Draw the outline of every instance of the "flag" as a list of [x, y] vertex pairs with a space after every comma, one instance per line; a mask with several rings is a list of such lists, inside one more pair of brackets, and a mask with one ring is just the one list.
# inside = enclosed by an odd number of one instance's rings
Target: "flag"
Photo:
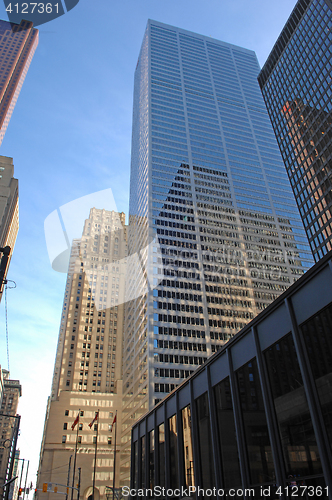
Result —
[[114, 423], [116, 423], [116, 413], [113, 420], [113, 421], [111, 425], [111, 429], [110, 430], [112, 433]]
[[96, 412], [95, 416], [91, 423], [89, 424], [88, 424], [91, 430], [93, 423], [94, 425], [95, 421], [97, 421], [99, 413], [99, 412], [100, 411]]
[[79, 421], [79, 420], [79, 412], [74, 422], [71, 427], [72, 429], [73, 431], [75, 427], [78, 423]]

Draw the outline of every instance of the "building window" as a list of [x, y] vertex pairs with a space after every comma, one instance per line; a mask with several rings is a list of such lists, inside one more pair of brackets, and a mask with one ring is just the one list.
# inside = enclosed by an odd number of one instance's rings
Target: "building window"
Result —
[[69, 414], [69, 410], [65, 410], [65, 416], [68, 416]]
[[[303, 381], [292, 336], [290, 333], [264, 352], [268, 371], [271, 390], [279, 429], [286, 468], [289, 475], [300, 476], [323, 473], [313, 426], [303, 385]], [[322, 363], [323, 355], [322, 352], [318, 362]], [[323, 333], [319, 330], [319, 336]], [[324, 345], [324, 350], [328, 347]]]
[[[219, 443], [219, 447], [223, 469], [224, 483], [226, 488], [241, 486], [241, 480], [236, 438], [235, 424], [232, 403], [229, 376], [215, 386], [214, 390], [216, 405]], [[224, 424], [227, 419], [227, 426]]]
[[64, 423], [63, 426], [63, 430], [67, 430], [67, 423]]
[[170, 484], [172, 489], [178, 488], [179, 479], [178, 474], [178, 464], [177, 441], [177, 434], [176, 419], [176, 415], [173, 415], [168, 421], [169, 426], [170, 446], [170, 464], [169, 462], [170, 468]]
[[63, 435], [62, 438], [62, 442], [63, 444], [66, 443], [66, 435]]
[[[270, 441], [265, 412], [256, 359], [255, 358], [236, 371], [236, 374], [241, 405], [245, 432], [245, 440], [248, 454], [251, 458], [249, 464], [251, 479], [251, 484], [258, 484], [264, 482], [270, 482], [275, 473]], [[294, 442], [293, 436], [289, 442]], [[296, 426], [291, 428], [294, 432]]]
[[189, 405], [182, 410], [182, 419], [183, 441], [184, 453], [185, 471], [185, 475], [186, 487], [195, 486], [193, 460], [192, 432], [191, 421], [191, 409]]
[[159, 456], [159, 484], [161, 487], [165, 487], [165, 432], [164, 423], [161, 423], [158, 428]]
[[154, 436], [154, 430], [151, 430], [148, 435], [149, 439], [148, 447], [149, 447], [149, 483], [148, 487], [154, 489], [154, 472], [155, 474], [154, 467], [154, 441], [155, 443]]
[[215, 475], [214, 470], [212, 444], [209, 412], [208, 399], [207, 393], [205, 393], [197, 399], [196, 402], [198, 423], [199, 445], [200, 460], [203, 488], [212, 488], [215, 483]]

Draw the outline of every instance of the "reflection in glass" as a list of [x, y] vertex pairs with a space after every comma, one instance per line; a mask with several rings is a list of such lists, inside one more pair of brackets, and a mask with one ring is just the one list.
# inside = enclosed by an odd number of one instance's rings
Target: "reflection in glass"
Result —
[[159, 445], [158, 449], [159, 469], [159, 482], [158, 486], [165, 487], [165, 434], [164, 423], [163, 423], [159, 425], [158, 430], [158, 437]]
[[176, 417], [174, 414], [169, 420], [169, 427], [170, 449], [170, 485], [172, 489], [178, 488], [179, 484], [178, 473], [178, 463], [177, 440]]
[[271, 483], [275, 483], [275, 473], [274, 466], [263, 401], [258, 372], [256, 359], [254, 359], [236, 371], [242, 411], [249, 462], [251, 484]]
[[183, 438], [184, 457], [185, 473], [185, 484], [187, 488], [190, 486], [195, 486], [194, 474], [193, 457], [192, 437], [191, 418], [191, 414], [190, 405], [182, 409], [182, 416]]
[[138, 485], [138, 441], [135, 441], [134, 444], [134, 451], [133, 455], [134, 461], [133, 467], [134, 471], [133, 478], [133, 488], [136, 489], [137, 489]]
[[154, 447], [155, 449], [154, 442], [154, 430], [151, 430], [149, 434], [149, 485], [148, 487], [152, 489], [154, 488]]
[[332, 306], [329, 306], [314, 317], [301, 326], [301, 330], [304, 338], [318, 394], [329, 439], [330, 445], [332, 448]]
[[141, 470], [141, 488], [145, 488], [146, 486], [145, 480], [146, 464], [145, 442], [145, 437], [144, 435], [141, 439], [141, 465], [142, 463]]
[[212, 442], [211, 438], [210, 421], [208, 401], [208, 397], [207, 393], [205, 393], [196, 400], [197, 410], [199, 441], [200, 461], [202, 485], [204, 489], [215, 487], [215, 478], [213, 458]]
[[241, 486], [241, 481], [237, 443], [235, 426], [230, 387], [229, 377], [228, 377], [216, 385], [214, 389], [217, 412], [218, 433], [220, 454], [221, 454], [223, 478], [223, 484], [224, 488], [231, 488]]
[[292, 336], [289, 334], [265, 352], [265, 356], [278, 424], [285, 463], [287, 476], [306, 476], [321, 473], [322, 469], [315, 436], [304, 389], [303, 382]]

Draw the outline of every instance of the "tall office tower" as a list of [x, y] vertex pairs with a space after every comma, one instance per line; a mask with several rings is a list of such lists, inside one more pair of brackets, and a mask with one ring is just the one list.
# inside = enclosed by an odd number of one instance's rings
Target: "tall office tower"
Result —
[[[19, 227], [19, 213], [18, 190], [18, 180], [14, 178], [14, 168], [12, 159], [0, 155], [0, 247], [3, 248], [7, 246], [11, 249], [7, 266], [7, 271], [4, 278], [6, 278], [11, 257], [14, 249]], [[2, 297], [2, 288], [0, 285], [0, 301]]]
[[18, 429], [18, 423], [16, 417], [16, 415], [19, 399], [22, 394], [22, 389], [19, 381], [10, 379], [9, 371], [2, 369], [3, 382], [4, 386], [3, 394], [3, 398], [0, 410], [0, 496], [4, 494], [3, 486], [9, 479], [10, 466], [12, 462], [14, 467], [15, 453], [16, 449], [14, 439]]
[[[95, 445], [98, 424], [97, 456], [95, 482], [95, 500], [105, 495], [106, 486], [112, 486], [113, 476], [114, 429], [112, 425], [117, 411], [117, 421], [121, 421], [122, 389], [122, 349], [124, 284], [127, 247], [125, 221], [125, 214], [93, 208], [85, 222], [82, 238], [73, 243], [65, 292], [51, 393], [48, 404], [41, 448], [38, 481], [38, 489], [45, 483], [55, 483], [66, 484], [70, 458], [77, 443], [76, 474], [74, 484], [78, 481], [78, 468], [82, 468], [81, 485], [81, 498], [88, 499], [92, 493]], [[58, 498], [54, 492], [39, 492], [39, 498]], [[71, 462], [70, 485], [71, 487], [74, 461], [74, 455]], [[99, 416], [90, 429], [89, 425], [99, 410]], [[80, 420], [72, 432], [77, 414]], [[120, 460], [116, 460], [116, 468], [119, 469]], [[116, 474], [116, 486], [120, 479]]]
[[299, 0], [271, 52], [258, 78], [295, 196], [314, 257], [316, 261], [332, 249], [332, 96], [331, 76], [332, 66], [332, 3], [328, 0]]
[[257, 81], [259, 67], [255, 52], [149, 20], [135, 72], [128, 253], [139, 255], [147, 278], [129, 261], [129, 286], [136, 298], [128, 304], [124, 334], [124, 396], [122, 441], [125, 451], [121, 472], [123, 480], [128, 476], [130, 425], [157, 402], [299, 277], [312, 263], [312, 257], [271, 125]]
[[20, 25], [0, 20], [0, 146], [2, 141], [22, 86], [36, 48], [38, 44], [38, 30], [32, 28], [32, 22], [22, 20]]

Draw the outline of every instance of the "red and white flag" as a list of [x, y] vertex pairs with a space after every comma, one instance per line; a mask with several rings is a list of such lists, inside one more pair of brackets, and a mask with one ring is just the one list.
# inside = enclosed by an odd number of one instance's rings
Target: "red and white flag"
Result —
[[71, 427], [72, 429], [73, 431], [75, 427], [78, 423], [79, 421], [79, 420], [79, 412], [74, 422]]
[[92, 422], [88, 424], [90, 428], [91, 429], [93, 425], [97, 420], [98, 418], [99, 412], [100, 411], [96, 412], [94, 419], [91, 421]]
[[118, 415], [115, 414], [113, 421], [111, 425], [110, 433], [111, 432], [112, 432], [114, 424], [116, 423], [116, 416]]

